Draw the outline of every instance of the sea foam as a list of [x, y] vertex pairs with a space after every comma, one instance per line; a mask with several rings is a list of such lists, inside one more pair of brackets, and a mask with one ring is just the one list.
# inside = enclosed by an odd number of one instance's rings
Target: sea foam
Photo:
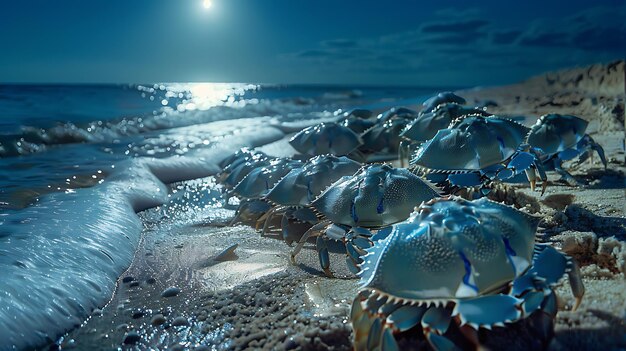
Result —
[[[112, 295], [117, 278], [131, 263], [141, 235], [142, 223], [135, 213], [144, 209], [160, 205], [168, 200], [168, 188], [165, 183], [208, 176], [220, 170], [216, 163], [231, 153], [244, 146], [254, 147], [280, 139], [285, 133], [269, 125], [267, 117], [238, 122], [237, 132], [212, 144], [211, 148], [201, 149], [187, 155], [164, 158], [137, 158], [125, 160], [115, 165], [115, 171], [102, 182], [94, 187], [47, 195], [28, 208], [15, 212], [0, 214], [0, 274], [2, 281], [0, 295], [0, 350], [29, 349], [54, 341], [59, 335], [80, 324], [95, 308], [103, 306]], [[192, 127], [196, 133], [227, 129], [227, 122], [216, 122], [208, 125]], [[171, 131], [178, 136], [191, 130]]]

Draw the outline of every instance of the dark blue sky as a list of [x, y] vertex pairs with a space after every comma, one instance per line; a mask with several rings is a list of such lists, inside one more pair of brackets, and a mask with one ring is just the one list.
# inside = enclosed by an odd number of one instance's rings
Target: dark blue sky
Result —
[[0, 13], [0, 82], [153, 82], [178, 81], [364, 84], [448, 86], [507, 83], [547, 70], [626, 57], [626, 0], [588, 1], [461, 1], [273, 0], [214, 0], [210, 10], [204, 10], [203, 0], [3, 0]]

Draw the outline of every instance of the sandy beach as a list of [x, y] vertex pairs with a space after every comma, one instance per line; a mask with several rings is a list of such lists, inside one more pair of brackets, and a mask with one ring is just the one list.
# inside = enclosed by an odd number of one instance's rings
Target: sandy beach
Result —
[[[351, 348], [351, 327], [348, 320], [350, 304], [358, 288], [356, 277], [347, 271], [341, 246], [337, 245], [331, 252], [331, 268], [337, 274], [335, 279], [326, 278], [319, 268], [317, 255], [312, 245], [307, 245], [298, 257], [298, 265], [289, 264], [289, 254], [292, 248], [274, 236], [263, 237], [251, 227], [242, 225], [229, 226], [235, 206], [211, 207], [210, 216], [186, 218], [185, 225], [172, 221], [172, 217], [185, 218], [187, 209], [200, 205], [207, 197], [219, 198], [214, 176], [168, 184], [170, 194], [176, 194], [168, 204], [138, 213], [143, 225], [142, 239], [129, 269], [119, 278], [116, 291], [107, 305], [92, 312], [92, 316], [63, 338], [59, 346], [93, 350], [128, 349], [216, 350], [262, 349], [342, 350]], [[531, 126], [539, 116], [548, 113], [573, 114], [590, 121], [587, 132], [604, 147], [609, 164], [605, 171], [600, 163], [586, 163], [572, 170], [574, 177], [587, 185], [575, 187], [559, 182], [557, 174], [549, 173], [549, 185], [543, 197], [523, 184], [498, 186], [489, 197], [505, 202], [542, 218], [539, 229], [542, 238], [575, 258], [580, 264], [586, 291], [584, 299], [578, 310], [572, 311], [573, 299], [566, 280], [559, 285], [560, 308], [556, 323], [556, 334], [549, 346], [550, 350], [614, 350], [626, 348], [626, 170], [624, 146], [625, 61], [543, 74], [515, 85], [457, 91], [470, 105], [491, 101], [487, 112], [512, 116], [524, 116], [523, 122]], [[533, 346], [533, 341], [519, 328], [494, 330], [494, 344], [512, 335], [517, 336], [515, 349], [525, 349]], [[292, 156], [295, 152], [286, 141], [294, 130], [283, 129], [284, 138], [258, 148], [273, 156]], [[213, 260], [220, 251], [237, 243], [236, 258], [224, 261]], [[414, 349], [424, 349], [427, 345], [418, 343]]]

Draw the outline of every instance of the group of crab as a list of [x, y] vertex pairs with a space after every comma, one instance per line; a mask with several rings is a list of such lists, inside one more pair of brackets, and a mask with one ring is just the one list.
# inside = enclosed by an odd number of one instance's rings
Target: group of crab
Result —
[[[579, 182], [563, 168], [563, 161], [577, 157], [581, 163], [597, 152], [605, 168], [606, 161], [602, 147], [586, 134], [587, 122], [575, 116], [551, 114], [543, 116], [530, 128], [509, 118], [490, 114], [483, 108], [467, 107], [463, 98], [449, 92], [438, 94], [425, 102], [420, 113], [406, 108], [393, 108], [375, 117], [371, 111], [359, 109], [343, 114], [342, 119], [309, 127], [294, 135], [289, 143], [301, 154], [293, 158], [275, 158], [254, 150], [243, 149], [222, 162], [223, 170], [218, 179], [229, 197], [235, 196], [241, 199], [234, 222], [252, 223], [264, 236], [277, 233], [290, 245], [297, 242], [291, 256], [292, 262], [309, 239], [316, 238], [316, 247], [323, 272], [332, 277], [327, 240], [338, 240], [344, 243], [348, 268], [360, 278], [361, 289], [353, 303], [350, 317], [354, 330], [354, 349], [399, 350], [396, 336], [417, 331], [436, 351], [478, 346], [483, 342], [479, 329], [521, 321], [533, 315], [543, 335], [551, 336], [558, 303], [553, 287], [567, 273], [575, 298], [580, 302], [584, 288], [575, 262], [550, 246], [535, 242], [538, 219], [514, 208], [485, 199], [493, 182], [528, 180], [533, 191], [538, 177], [542, 182], [542, 195], [547, 183], [546, 171], [555, 170], [572, 186]], [[455, 196], [463, 189], [474, 189], [471, 200]], [[409, 169], [384, 163], [371, 163], [393, 160], [402, 167], [409, 160]]]

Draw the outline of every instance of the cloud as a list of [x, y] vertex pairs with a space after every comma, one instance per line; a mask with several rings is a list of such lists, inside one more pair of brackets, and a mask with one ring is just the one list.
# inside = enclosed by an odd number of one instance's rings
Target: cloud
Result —
[[334, 48], [353, 48], [358, 46], [357, 42], [353, 40], [343, 39], [333, 39], [335, 40], [330, 40], [324, 41], [320, 44], [325, 47]]
[[446, 45], [462, 45], [474, 43], [479, 40], [484, 35], [478, 35], [475, 33], [457, 33], [459, 34], [454, 33], [456, 34], [428, 37], [423, 40], [428, 43], [436, 43]]
[[522, 45], [535, 46], [543, 46], [547, 47], [560, 46], [567, 46], [569, 39], [567, 33], [549, 32], [551, 33], [542, 33], [528, 34], [521, 39], [519, 43]]
[[453, 80], [453, 84], [464, 84], [471, 77], [478, 82], [501, 79], [499, 74], [493, 74], [494, 70], [512, 75], [509, 71], [527, 75], [566, 66], [611, 60], [623, 56], [626, 45], [626, 21], [619, 20], [626, 17], [626, 3], [620, 7], [594, 7], [565, 18], [536, 19], [524, 24], [524, 28], [507, 25], [507, 19], [495, 19], [491, 22], [483, 19], [481, 14], [473, 10], [463, 17], [451, 10], [436, 13], [428, 23], [416, 24], [414, 29], [387, 35], [354, 39], [339, 38], [320, 42], [317, 46], [294, 54], [285, 55], [286, 59], [299, 60], [303, 64], [312, 61], [322, 64], [324, 70], [341, 73], [352, 72], [359, 77], [377, 75], [387, 80], [394, 76], [403, 79], [410, 76], [423, 76], [436, 77], [435, 71]]
[[507, 31], [501, 31], [503, 32], [494, 31], [492, 34], [492, 43], [498, 45], [503, 45], [512, 44], [522, 33], [522, 31], [518, 30], [511, 30]]
[[469, 20], [451, 22], [435, 23], [427, 24], [421, 27], [421, 31], [424, 33], [458, 33], [475, 32], [479, 30], [489, 24], [489, 22], [485, 20], [479, 19]]
[[574, 35], [572, 39], [574, 44], [587, 50], [602, 50], [621, 51], [622, 53], [626, 53], [626, 29], [625, 25], [620, 27], [606, 28], [592, 28], [580, 31]]
[[582, 13], [558, 20], [538, 20], [522, 35], [519, 41], [519, 46], [538, 47], [557, 47], [565, 49], [614, 53], [623, 55], [626, 51], [626, 22], [622, 19], [626, 18], [626, 3], [621, 6], [613, 7], [597, 7]]
[[327, 51], [315, 49], [310, 49], [312, 50], [306, 50], [295, 53], [293, 56], [303, 58], [315, 58], [326, 57], [331, 56], [331, 53]]

